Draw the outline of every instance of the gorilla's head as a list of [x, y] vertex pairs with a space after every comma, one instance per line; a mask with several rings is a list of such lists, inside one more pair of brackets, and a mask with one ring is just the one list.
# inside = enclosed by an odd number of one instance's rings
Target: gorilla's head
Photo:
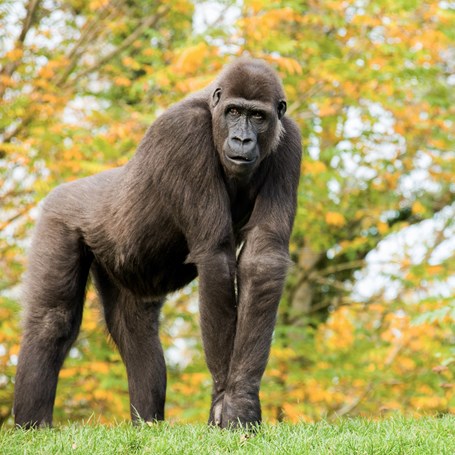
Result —
[[264, 61], [243, 58], [235, 61], [224, 70], [214, 84], [215, 88], [211, 95], [211, 103], [213, 122], [213, 133], [215, 144], [225, 171], [231, 176], [244, 178], [252, 175], [260, 162], [278, 146], [282, 132], [281, 120], [286, 110], [286, 103], [283, 87], [277, 75]]

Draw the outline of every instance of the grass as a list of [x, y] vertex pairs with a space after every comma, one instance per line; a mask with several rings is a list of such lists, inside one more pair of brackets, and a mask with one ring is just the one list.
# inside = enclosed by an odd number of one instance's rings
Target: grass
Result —
[[263, 425], [256, 434], [248, 434], [243, 431], [226, 431], [208, 427], [204, 425], [172, 425], [165, 423], [135, 427], [126, 423], [114, 427], [73, 424], [52, 429], [26, 431], [9, 429], [0, 430], [0, 455], [26, 455], [80, 454], [87, 455], [126, 454], [194, 454], [198, 455], [211, 454], [272, 454], [276, 455], [293, 454], [337, 454], [379, 454], [389, 455], [402, 454], [421, 454], [450, 455], [455, 454], [455, 415], [438, 418], [409, 419], [398, 417], [377, 421], [372, 421], [357, 419], [345, 419], [333, 424], [322, 422], [314, 424], [295, 424]]

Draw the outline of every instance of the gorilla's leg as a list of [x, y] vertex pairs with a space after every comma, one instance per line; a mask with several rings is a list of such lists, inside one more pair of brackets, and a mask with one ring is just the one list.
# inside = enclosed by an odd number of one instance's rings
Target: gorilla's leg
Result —
[[81, 322], [86, 283], [92, 257], [80, 238], [79, 234], [57, 219], [44, 213], [37, 226], [31, 252], [29, 267], [25, 283], [25, 299], [27, 304], [24, 317], [24, 331], [16, 376], [14, 410], [16, 424], [23, 427], [51, 425], [58, 375], [66, 354], [77, 336]]
[[131, 414], [133, 421], [141, 419], [147, 421], [164, 420], [164, 412], [166, 385], [166, 369], [164, 357], [159, 337], [159, 315], [162, 304], [162, 300], [150, 301], [134, 296], [126, 290], [117, 288], [116, 286], [99, 265], [94, 264], [94, 277], [103, 302], [106, 321], [109, 332], [118, 347], [127, 370]]

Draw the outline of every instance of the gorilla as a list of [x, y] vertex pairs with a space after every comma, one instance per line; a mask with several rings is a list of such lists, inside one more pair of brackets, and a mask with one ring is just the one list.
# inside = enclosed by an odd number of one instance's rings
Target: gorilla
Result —
[[126, 165], [58, 186], [46, 197], [34, 234], [24, 286], [23, 334], [15, 384], [14, 412], [16, 425], [26, 427], [51, 425], [59, 370], [80, 329], [87, 280], [90, 272], [101, 301], [108, 330], [126, 366], [132, 420], [164, 420], [166, 368], [159, 336], [159, 314], [165, 296], [199, 277], [200, 321], [205, 357], [213, 382], [209, 424], [223, 427], [257, 425], [262, 420], [259, 394], [260, 384], [268, 359], [278, 306], [290, 260], [288, 246], [296, 208], [297, 187], [300, 173], [301, 141], [298, 126], [286, 115], [285, 95], [280, 79], [265, 61], [241, 57], [223, 69], [214, 82], [168, 109], [150, 126], [133, 157]]

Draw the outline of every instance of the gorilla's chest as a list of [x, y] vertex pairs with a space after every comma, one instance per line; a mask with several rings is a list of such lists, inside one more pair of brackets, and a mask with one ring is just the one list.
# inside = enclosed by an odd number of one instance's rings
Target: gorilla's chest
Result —
[[239, 192], [235, 197], [231, 197], [231, 205], [230, 207], [233, 226], [233, 230], [236, 237], [241, 229], [248, 221], [251, 215], [254, 206], [254, 202], [252, 198], [247, 194], [243, 192]]
[[[146, 297], [161, 296], [181, 288], [193, 280], [197, 275], [196, 265], [184, 263], [190, 253], [186, 237], [181, 230], [180, 226], [170, 217], [166, 217], [164, 223], [162, 216], [158, 222], [151, 222], [141, 226], [134, 224], [130, 227], [128, 240], [119, 239], [111, 245], [110, 249], [98, 257], [110, 274], [120, 286], [128, 289], [134, 293]], [[254, 205], [251, 197], [239, 191], [231, 200], [230, 208], [231, 216], [225, 216], [226, 232], [232, 231], [237, 242], [241, 241], [240, 234], [242, 227], [248, 222]], [[196, 231], [200, 227], [194, 227]]]

